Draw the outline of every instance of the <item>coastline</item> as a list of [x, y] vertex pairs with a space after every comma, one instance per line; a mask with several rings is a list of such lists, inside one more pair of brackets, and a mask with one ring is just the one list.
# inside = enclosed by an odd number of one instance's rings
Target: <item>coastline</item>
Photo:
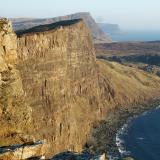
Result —
[[[118, 147], [119, 152], [121, 155], [121, 157], [126, 157], [131, 156], [131, 153], [129, 149], [128, 151], [125, 147], [124, 142], [122, 137], [126, 134], [127, 134], [128, 130], [133, 123], [133, 121], [144, 116], [146, 116], [154, 112], [155, 112], [160, 109], [160, 105], [156, 106], [158, 107], [152, 109], [148, 111], [146, 111], [143, 113], [137, 116], [135, 116], [131, 118], [129, 118], [128, 122], [121, 127], [116, 134], [116, 144]], [[142, 140], [145, 139], [141, 137], [138, 139]]]
[[156, 107], [160, 105], [160, 99], [158, 98], [150, 100], [149, 100], [143, 103], [137, 104], [132, 105], [127, 107], [127, 106], [116, 108], [116, 109], [109, 112], [106, 119], [98, 123], [94, 129], [92, 130], [92, 134], [87, 144], [88, 144], [88, 148], [86, 148], [86, 150], [92, 153], [100, 153], [98, 154], [106, 153], [107, 156], [108, 154], [108, 159], [111, 160], [115, 159], [114, 160], [122, 158], [120, 153], [119, 152], [119, 148], [117, 145], [117, 139], [116, 139], [118, 131], [126, 124], [128, 124], [128, 122], [144, 113], [156, 108]]

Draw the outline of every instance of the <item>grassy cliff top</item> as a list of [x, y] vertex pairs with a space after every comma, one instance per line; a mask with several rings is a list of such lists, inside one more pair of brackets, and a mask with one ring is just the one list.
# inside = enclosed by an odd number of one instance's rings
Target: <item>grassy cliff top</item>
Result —
[[76, 19], [72, 20], [67, 20], [54, 23], [43, 25], [38, 26], [31, 28], [27, 30], [21, 30], [16, 32], [17, 36], [22, 36], [23, 34], [34, 33], [43, 32], [55, 29], [62, 26], [63, 27], [72, 25], [77, 23], [83, 20], [81, 19]]

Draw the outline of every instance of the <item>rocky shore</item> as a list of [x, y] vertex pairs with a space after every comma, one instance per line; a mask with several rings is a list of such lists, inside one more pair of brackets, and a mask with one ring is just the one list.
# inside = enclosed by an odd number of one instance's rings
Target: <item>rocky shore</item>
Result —
[[[96, 124], [92, 131], [92, 134], [86, 146], [86, 150], [87, 150], [92, 153], [105, 153], [108, 155], [108, 159], [110, 157], [117, 157], [117, 159], [122, 158], [119, 152], [118, 148], [116, 144], [116, 135], [118, 131], [124, 124], [128, 122], [129, 119], [136, 117], [147, 111], [151, 110], [155, 108], [160, 105], [160, 99], [154, 99], [141, 104], [136, 104], [132, 106], [128, 107], [129, 106], [120, 107], [114, 110], [110, 111], [110, 112], [107, 116], [106, 120], [101, 121]], [[129, 157], [125, 157], [126, 159]]]
[[22, 144], [18, 144], [6, 146], [1, 146], [0, 149], [0, 160], [12, 160], [29, 159], [45, 159], [44, 152], [45, 142], [43, 141], [38, 141], [34, 142], [29, 142]]

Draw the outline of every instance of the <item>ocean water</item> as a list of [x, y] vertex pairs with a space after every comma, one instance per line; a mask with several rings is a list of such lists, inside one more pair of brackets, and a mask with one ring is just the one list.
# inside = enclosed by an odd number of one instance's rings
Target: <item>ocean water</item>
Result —
[[125, 156], [129, 156], [133, 157], [136, 160], [160, 160], [160, 109], [158, 106], [158, 108], [149, 112], [146, 112], [140, 116], [132, 120], [123, 126], [119, 131], [116, 137], [117, 145], [121, 154], [124, 158]]
[[159, 41], [160, 39], [160, 30], [158, 31], [139, 31], [141, 30], [136, 31], [132, 30], [127, 30], [129, 31], [125, 31], [124, 34], [120, 34], [112, 35], [111, 33], [110, 37], [114, 40], [113, 41], [123, 42], [128, 41]]

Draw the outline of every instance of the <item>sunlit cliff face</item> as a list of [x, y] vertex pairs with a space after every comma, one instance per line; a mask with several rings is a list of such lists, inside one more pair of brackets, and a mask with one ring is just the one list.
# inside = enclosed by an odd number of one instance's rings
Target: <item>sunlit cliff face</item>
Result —
[[[117, 63], [104, 61], [97, 61], [96, 59], [90, 31], [82, 20], [78, 20], [71, 24], [71, 21], [67, 21], [67, 25], [61, 22], [55, 28], [55, 24], [39, 27], [32, 29], [28, 32], [22, 32], [17, 36], [10, 30], [6, 31], [2, 29], [0, 33], [0, 59], [3, 65], [0, 66], [0, 116], [1, 120], [0, 123], [2, 130], [0, 130], [1, 142], [2, 145], [15, 144], [32, 140], [45, 140], [47, 145], [45, 154], [48, 156], [67, 150], [72, 151], [82, 151], [83, 147], [86, 143], [93, 127], [94, 123], [105, 118], [106, 114], [111, 110], [122, 106], [134, 104], [146, 101], [154, 97], [158, 97], [160, 92], [160, 79], [157, 77], [138, 70]], [[6, 20], [4, 24], [9, 24]]]

